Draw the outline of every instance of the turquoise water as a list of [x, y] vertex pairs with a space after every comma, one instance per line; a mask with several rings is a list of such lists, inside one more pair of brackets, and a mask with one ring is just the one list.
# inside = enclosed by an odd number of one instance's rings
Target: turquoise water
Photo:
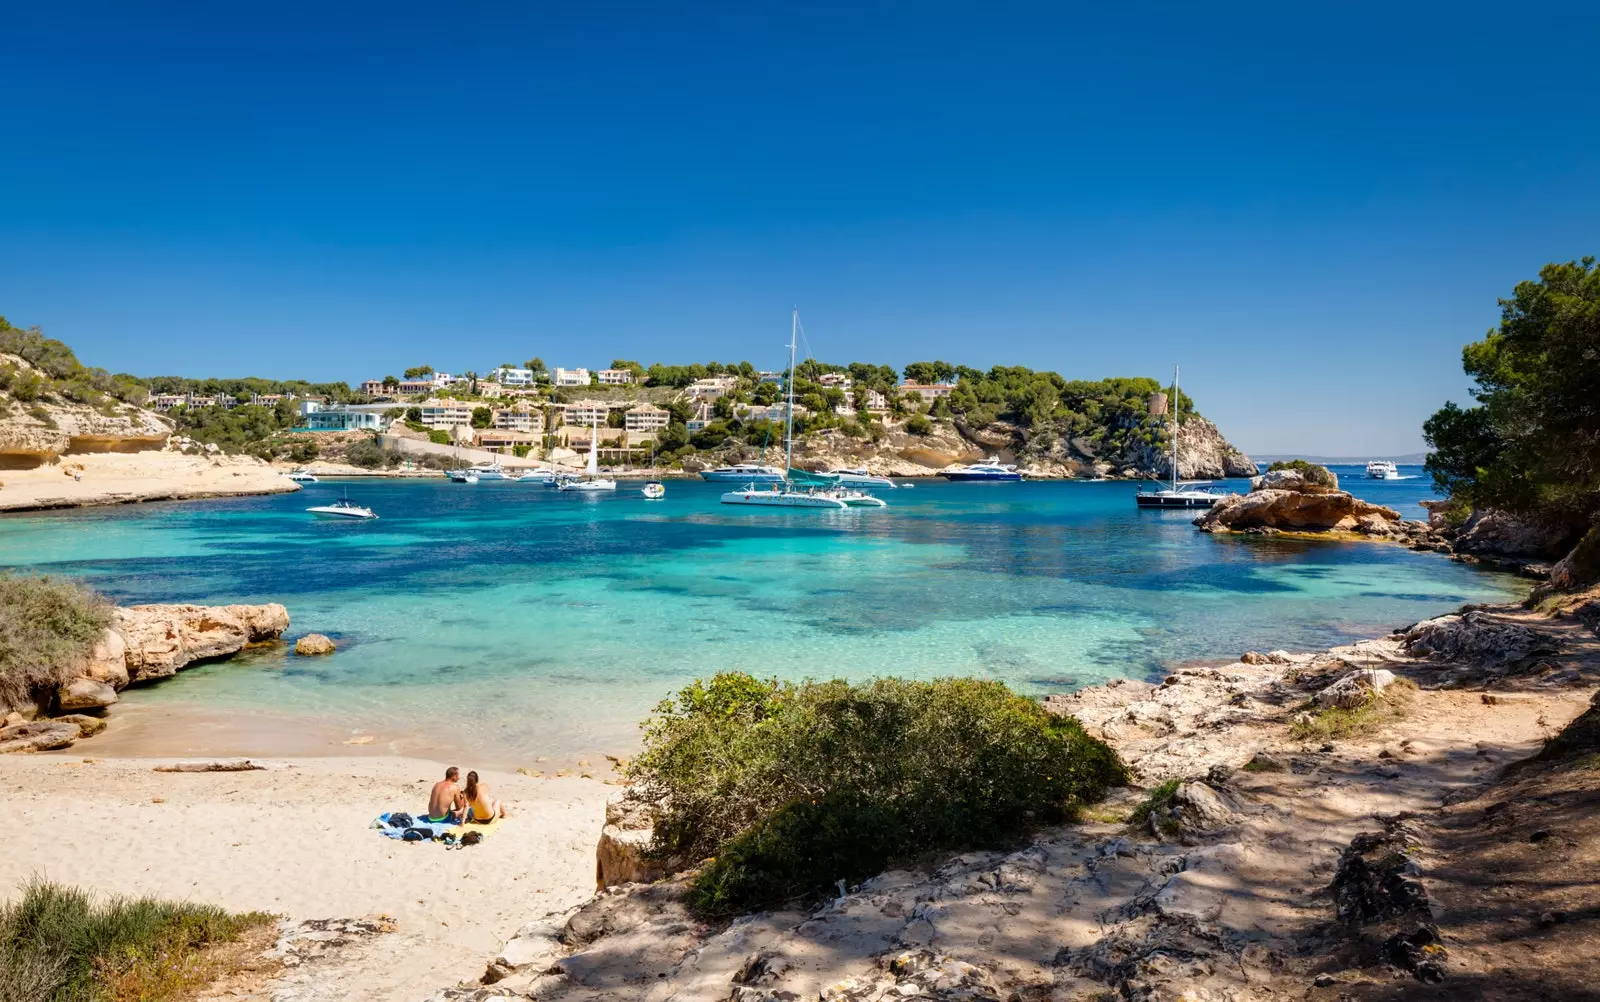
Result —
[[[786, 677], [973, 675], [998, 678], [1029, 694], [1061, 691], [1119, 676], [1145, 677], [1177, 661], [1235, 656], [1247, 649], [1320, 648], [1438, 613], [1462, 602], [1501, 599], [1519, 590], [1513, 580], [1396, 547], [1202, 535], [1189, 524], [1193, 513], [1136, 511], [1133, 484], [1033, 482], [1007, 485], [927, 483], [887, 493], [888, 510], [776, 511], [718, 505], [719, 485], [673, 480], [664, 501], [648, 503], [628, 488], [612, 496], [580, 496], [526, 484], [385, 481], [317, 484], [291, 496], [78, 510], [0, 519], [0, 563], [83, 576], [122, 602], [284, 602], [293, 615], [293, 635], [314, 631], [332, 635], [342, 647], [332, 658], [312, 660], [273, 654], [198, 668], [128, 698], [153, 703], [199, 703], [429, 740], [506, 759], [628, 748], [649, 707], [689, 679], [725, 668]], [[1416, 517], [1427, 480], [1375, 482], [1350, 477], [1345, 486]], [[323, 522], [303, 511], [346, 492], [383, 516], [373, 523]]]

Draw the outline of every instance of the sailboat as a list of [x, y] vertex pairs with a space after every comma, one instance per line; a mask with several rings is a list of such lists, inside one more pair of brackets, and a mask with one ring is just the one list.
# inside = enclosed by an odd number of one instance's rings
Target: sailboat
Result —
[[[886, 502], [864, 492], [840, 487], [837, 483], [794, 469], [792, 461], [792, 437], [794, 394], [794, 378], [798, 332], [798, 308], [793, 311], [790, 346], [790, 364], [788, 369], [785, 426], [785, 472], [782, 481], [765, 483], [749, 482], [742, 489], [726, 492], [721, 497], [721, 503], [731, 504], [789, 508], [840, 509], [856, 506], [886, 507]], [[802, 489], [796, 482], [809, 480], [815, 485]]]
[[1201, 485], [1209, 481], [1182, 481], [1178, 480], [1179, 438], [1179, 423], [1178, 419], [1179, 401], [1178, 391], [1179, 369], [1175, 364], [1171, 405], [1172, 427], [1172, 454], [1170, 486], [1166, 489], [1142, 490], [1136, 494], [1136, 505], [1142, 508], [1210, 508], [1223, 494], [1213, 489], [1200, 489]]
[[564, 480], [557, 484], [558, 489], [562, 491], [597, 492], [617, 490], [616, 480], [599, 476], [597, 456], [598, 438], [598, 419], [597, 414], [593, 420], [589, 453], [587, 458], [586, 475], [584, 479]]

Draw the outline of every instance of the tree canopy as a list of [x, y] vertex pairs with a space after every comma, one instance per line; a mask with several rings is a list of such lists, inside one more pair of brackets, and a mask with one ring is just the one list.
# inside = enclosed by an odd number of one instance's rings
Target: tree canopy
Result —
[[1464, 408], [1449, 402], [1425, 422], [1424, 435], [1431, 449], [1425, 464], [1438, 489], [1469, 505], [1561, 519], [1576, 528], [1600, 516], [1600, 271], [1593, 256], [1578, 261], [1545, 265], [1537, 280], [1519, 282], [1510, 298], [1500, 300], [1501, 322], [1486, 337], [1463, 348], [1463, 368], [1473, 378], [1475, 406]]

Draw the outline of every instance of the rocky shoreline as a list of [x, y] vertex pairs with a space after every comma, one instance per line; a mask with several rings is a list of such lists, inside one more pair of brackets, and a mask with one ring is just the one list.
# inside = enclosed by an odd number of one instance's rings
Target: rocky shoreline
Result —
[[[482, 982], [437, 992], [433, 1000], [518, 998], [861, 1002], [902, 997], [954, 1000], [1089, 999], [1213, 1002], [1291, 998], [1374, 999], [1400, 976], [1418, 984], [1478, 978], [1497, 944], [1433, 911], [1473, 891], [1448, 879], [1449, 805], [1494, 796], [1504, 767], [1539, 752], [1552, 733], [1583, 714], [1600, 681], [1600, 642], [1591, 626], [1600, 603], [1592, 599], [1553, 619], [1510, 605], [1439, 617], [1383, 637], [1316, 653], [1248, 653], [1233, 665], [1179, 669], [1158, 684], [1122, 680], [1047, 701], [1052, 710], [1073, 715], [1116, 748], [1144, 785], [1087, 811], [1084, 823], [1047, 831], [1013, 851], [974, 852], [873, 878], [818, 906], [750, 915], [723, 926], [700, 922], [684, 906], [685, 877], [616, 883], [660, 876], [625, 864], [649, 833], [615, 801], [597, 854], [602, 891], [586, 905], [531, 920], [491, 959]], [[1377, 707], [1381, 721], [1343, 735], [1332, 725], [1360, 707]], [[1134, 803], [1153, 790], [1143, 824], [1126, 822]]]
[[146, 684], [167, 678], [192, 665], [229, 657], [251, 646], [276, 642], [289, 627], [289, 615], [281, 603], [258, 605], [199, 606], [193, 605], [146, 605], [114, 608], [112, 621], [73, 678], [51, 691], [37, 691], [19, 706], [0, 701], [0, 753], [58, 750], [101, 732], [107, 725], [102, 715], [119, 699], [118, 693], [131, 685]]

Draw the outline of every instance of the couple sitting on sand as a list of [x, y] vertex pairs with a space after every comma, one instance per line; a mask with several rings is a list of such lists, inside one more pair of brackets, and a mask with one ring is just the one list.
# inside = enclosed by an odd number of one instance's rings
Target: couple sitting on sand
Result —
[[426, 822], [440, 824], [452, 822], [486, 824], [507, 815], [501, 801], [491, 799], [475, 771], [469, 771], [464, 789], [458, 786], [459, 772], [457, 767], [452, 766], [447, 769], [444, 779], [434, 785], [431, 792]]

